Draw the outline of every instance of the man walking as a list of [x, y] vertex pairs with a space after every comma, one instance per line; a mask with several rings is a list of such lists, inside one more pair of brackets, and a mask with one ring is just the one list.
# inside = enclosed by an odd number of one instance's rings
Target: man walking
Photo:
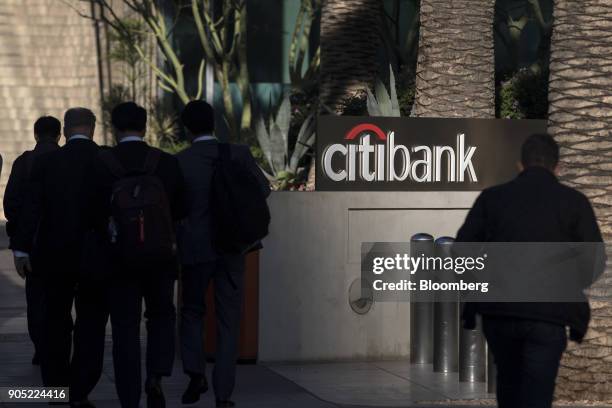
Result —
[[[457, 235], [457, 242], [603, 242], [593, 210], [587, 198], [581, 193], [560, 183], [555, 176], [559, 159], [559, 147], [552, 137], [546, 134], [537, 134], [529, 137], [522, 146], [521, 171], [518, 177], [508, 183], [485, 190], [477, 199]], [[489, 303], [467, 304], [464, 314], [466, 328], [474, 328], [476, 312], [482, 316], [484, 333], [497, 365], [497, 397], [500, 408], [546, 408], [551, 407], [561, 356], [567, 345], [566, 327], [570, 326], [570, 339], [580, 342], [586, 333], [590, 316], [589, 304], [585, 301], [570, 303]], [[592, 271], [586, 270], [582, 272], [592, 279]], [[597, 266], [605, 263], [600, 260], [596, 260]]]
[[[217, 407], [230, 407], [235, 405], [230, 399], [234, 388], [238, 338], [242, 304], [245, 261], [244, 255], [223, 255], [216, 252], [213, 246], [212, 218], [210, 204], [210, 195], [214, 164], [219, 154], [219, 143], [214, 134], [214, 112], [211, 106], [203, 101], [192, 101], [184, 108], [181, 118], [192, 146], [177, 155], [186, 180], [189, 214], [180, 226], [178, 238], [182, 273], [182, 299], [180, 337], [184, 372], [190, 377], [190, 382], [182, 398], [184, 404], [196, 403], [208, 388], [205, 372], [205, 361], [203, 341], [203, 322], [205, 311], [205, 296], [208, 285], [214, 280], [218, 340], [213, 378], [213, 384]], [[231, 145], [230, 153], [233, 165], [244, 166], [256, 177], [266, 197], [270, 194], [269, 183], [257, 165], [247, 146]]]
[[[20, 155], [14, 162], [7, 184], [3, 200], [5, 216], [7, 220], [6, 231], [10, 241], [9, 247], [13, 249], [12, 240], [18, 230], [27, 191], [32, 168], [37, 157], [45, 153], [57, 150], [59, 147], [58, 143], [61, 132], [61, 124], [59, 120], [51, 116], [45, 116], [38, 119], [34, 125], [34, 136], [36, 143], [35, 148]], [[25, 280], [27, 311], [27, 322], [29, 335], [34, 347], [34, 354], [31, 364], [40, 365], [40, 346], [43, 317], [43, 289], [42, 280], [30, 271], [31, 267], [27, 257], [17, 251], [14, 256], [15, 266], [19, 275]]]
[[[71, 108], [64, 115], [64, 133], [67, 143], [61, 148], [39, 157], [33, 166], [29, 190], [17, 233], [12, 245], [15, 251], [20, 251], [26, 260], [31, 256], [33, 273], [43, 280], [45, 309], [41, 343], [41, 371], [44, 385], [51, 387], [70, 387], [71, 405], [75, 407], [93, 407], [86, 398], [101, 377], [103, 362], [105, 328], [107, 320], [106, 293], [102, 286], [87, 279], [88, 265], [83, 264], [81, 254], [83, 241], [88, 228], [87, 210], [93, 160], [99, 150], [93, 139], [96, 118], [90, 110], [85, 108]], [[76, 321], [74, 325], [74, 350], [72, 350], [73, 330], [72, 307], [74, 302], [76, 311]]]
[[145, 385], [148, 408], [165, 407], [165, 399], [161, 385], [161, 377], [171, 375], [175, 351], [175, 321], [174, 290], [178, 266], [175, 253], [173, 222], [182, 219], [186, 212], [184, 208], [184, 181], [178, 162], [175, 157], [147, 145], [144, 140], [147, 117], [145, 109], [132, 102], [117, 105], [112, 112], [112, 121], [118, 145], [100, 154], [95, 164], [94, 191], [92, 205], [97, 230], [108, 234], [118, 265], [110, 279], [110, 307], [113, 341], [113, 355], [116, 386], [122, 408], [139, 408], [141, 389], [140, 327], [143, 297], [146, 307], [145, 313], [147, 332], [146, 367], [147, 378]]

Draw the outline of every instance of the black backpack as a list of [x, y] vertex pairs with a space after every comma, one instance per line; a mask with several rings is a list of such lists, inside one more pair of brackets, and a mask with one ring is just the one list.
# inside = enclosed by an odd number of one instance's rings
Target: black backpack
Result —
[[176, 242], [171, 211], [165, 189], [161, 181], [154, 173], [162, 154], [159, 149], [150, 148], [147, 154], [143, 168], [137, 171], [126, 171], [112, 151], [107, 150], [100, 153], [100, 157], [114, 176], [118, 178], [112, 186], [111, 205], [111, 218], [109, 222], [109, 237], [116, 254], [122, 263], [134, 267], [146, 267], [153, 266], [159, 263], [172, 260], [176, 252]]
[[270, 221], [270, 213], [266, 200], [266, 196], [255, 175], [247, 168], [239, 162], [231, 160], [230, 144], [224, 143], [218, 144], [219, 154], [214, 166], [211, 185], [210, 205], [213, 231], [213, 245], [218, 252], [230, 254], [243, 254], [257, 244], [267, 235]]

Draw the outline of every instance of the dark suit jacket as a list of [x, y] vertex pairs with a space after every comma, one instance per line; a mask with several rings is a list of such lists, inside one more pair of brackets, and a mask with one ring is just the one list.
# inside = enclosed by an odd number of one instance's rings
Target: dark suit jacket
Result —
[[[188, 148], [180, 152], [177, 156], [186, 181], [186, 200], [189, 211], [187, 218], [179, 225], [178, 233], [179, 252], [181, 261], [185, 266], [214, 260], [217, 256], [212, 246], [210, 210], [209, 205], [211, 183], [214, 163], [218, 156], [218, 142], [215, 140], [195, 142]], [[231, 145], [230, 155], [232, 160], [246, 167], [256, 176], [266, 197], [270, 194], [269, 182], [257, 165], [247, 145]]]
[[[587, 198], [581, 193], [558, 182], [557, 178], [548, 170], [538, 167], [530, 167], [509, 183], [484, 190], [477, 199], [456, 237], [456, 242], [602, 242], [602, 237], [592, 208]], [[466, 322], [473, 322], [474, 313], [497, 316], [507, 316], [545, 321], [570, 326], [573, 330], [573, 338], [579, 341], [586, 332], [590, 316], [589, 303], [491, 303], [469, 304], [465, 311]], [[603, 259], [596, 263], [603, 266]]]
[[17, 234], [13, 242], [13, 249], [30, 253], [37, 263], [50, 268], [59, 265], [63, 265], [69, 260], [78, 260], [84, 234], [87, 229], [88, 194], [93, 160], [100, 148], [92, 141], [77, 139], [68, 142], [58, 150], [42, 155], [35, 161], [22, 217]]
[[[111, 172], [103, 161], [98, 156], [94, 163], [94, 173], [92, 184], [91, 222], [96, 229], [106, 232], [108, 225], [108, 219], [111, 214], [110, 204], [113, 184], [117, 179]], [[174, 220], [178, 221], [185, 217], [186, 211], [184, 200], [184, 179], [180, 168], [177, 159], [171, 155], [163, 152], [154, 174], [160, 179], [165, 189]], [[136, 141], [122, 142], [110, 149], [127, 171], [138, 171], [143, 169], [148, 150], [153, 149], [144, 142]]]
[[[44, 140], [37, 143], [34, 149], [25, 152], [18, 157], [13, 163], [10, 175], [6, 187], [3, 202], [5, 216], [7, 220], [6, 229], [7, 234], [10, 238], [15, 235], [18, 228], [20, 215], [24, 204], [30, 176], [36, 159], [41, 155], [59, 149], [59, 145], [53, 140]], [[8, 247], [12, 248], [12, 244]]]

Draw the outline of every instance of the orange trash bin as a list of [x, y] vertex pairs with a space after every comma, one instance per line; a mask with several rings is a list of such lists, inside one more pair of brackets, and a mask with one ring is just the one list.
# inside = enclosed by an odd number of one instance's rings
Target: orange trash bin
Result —
[[[259, 289], [258, 285], [259, 271], [259, 251], [247, 254], [246, 259], [244, 290], [244, 295], [240, 328], [239, 348], [238, 359], [239, 363], [253, 363], [257, 361], [258, 343], [258, 297]], [[208, 287], [206, 298], [206, 314], [205, 325], [203, 329], [205, 332], [204, 338], [205, 352], [208, 360], [214, 360], [214, 356], [216, 348], [216, 332], [214, 298], [214, 283]]]

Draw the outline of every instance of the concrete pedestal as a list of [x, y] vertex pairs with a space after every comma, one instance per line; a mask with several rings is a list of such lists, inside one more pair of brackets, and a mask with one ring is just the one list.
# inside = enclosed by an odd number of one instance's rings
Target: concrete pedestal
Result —
[[269, 200], [272, 216], [270, 235], [264, 242], [260, 264], [259, 360], [264, 362], [281, 361], [302, 361], [384, 359], [408, 358], [410, 353], [410, 303], [378, 302], [363, 316], [354, 312], [349, 305], [348, 294], [351, 284], [361, 276], [360, 270], [361, 242], [408, 242], [415, 233], [426, 232], [436, 237], [446, 235], [455, 236], [478, 192], [275, 192]]

